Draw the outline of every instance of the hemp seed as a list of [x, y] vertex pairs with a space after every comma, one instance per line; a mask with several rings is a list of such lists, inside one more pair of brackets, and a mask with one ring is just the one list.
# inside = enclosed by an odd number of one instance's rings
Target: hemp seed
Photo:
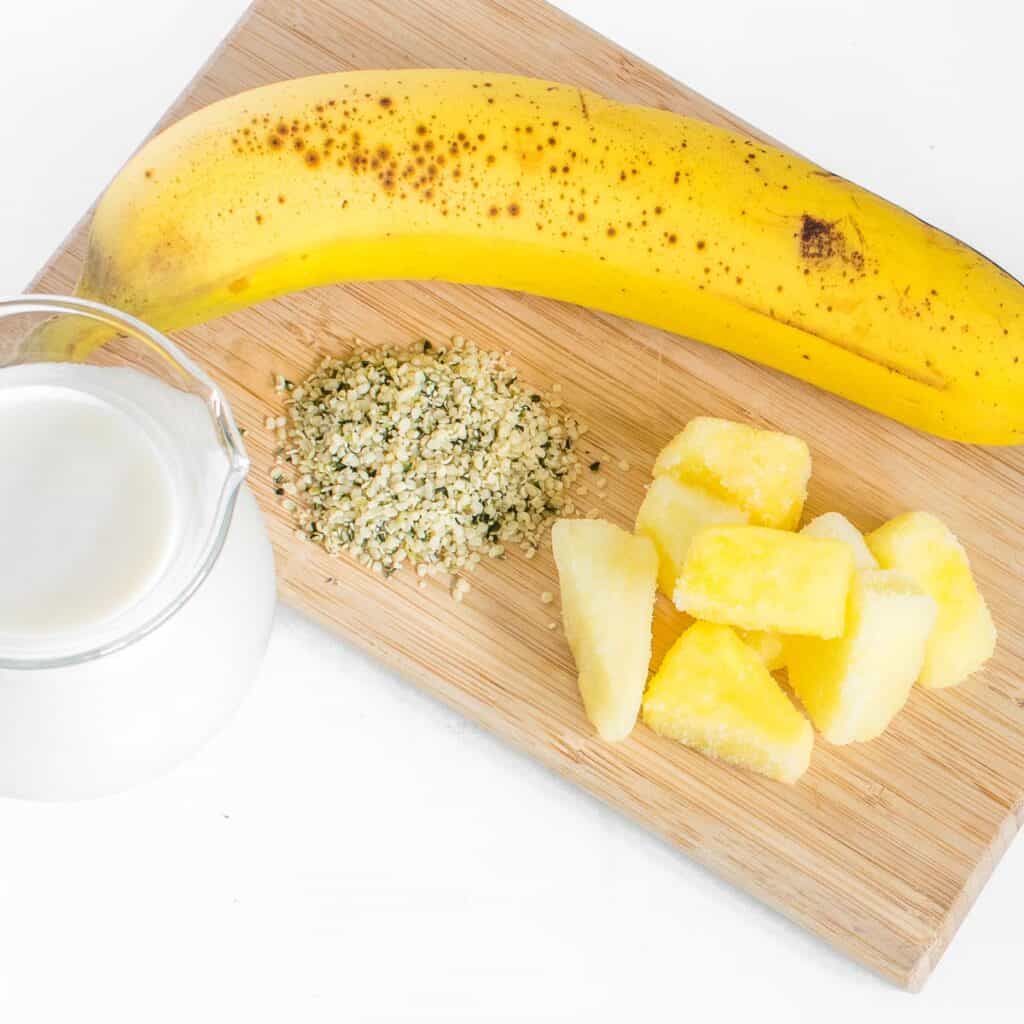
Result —
[[[331, 554], [348, 553], [388, 577], [406, 560], [422, 579], [420, 565], [446, 572], [471, 571], [484, 555], [501, 558], [509, 544], [519, 544], [528, 559], [534, 555], [549, 521], [563, 514], [579, 471], [575, 451], [580, 431], [576, 420], [522, 381], [505, 357], [456, 337], [446, 346], [423, 341], [403, 350], [362, 348], [344, 359], [325, 358], [315, 372], [285, 394], [290, 423], [282, 449], [302, 487], [296, 489], [303, 501], [295, 508], [297, 523]], [[470, 584], [460, 579], [451, 592], [465, 595]]]

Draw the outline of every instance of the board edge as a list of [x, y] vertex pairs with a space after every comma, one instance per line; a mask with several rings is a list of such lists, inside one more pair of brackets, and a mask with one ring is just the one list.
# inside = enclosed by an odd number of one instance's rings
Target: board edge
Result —
[[911, 993], [920, 993], [937, 966], [1000, 862], [1024, 824], [1024, 797], [1009, 810], [982, 856], [966, 879], [963, 885], [937, 929], [934, 939], [923, 951], [907, 976], [904, 987]]

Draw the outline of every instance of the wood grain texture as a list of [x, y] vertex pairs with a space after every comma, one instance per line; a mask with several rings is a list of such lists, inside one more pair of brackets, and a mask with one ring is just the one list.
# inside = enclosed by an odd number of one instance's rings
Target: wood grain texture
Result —
[[[930, 438], [782, 375], [677, 336], [576, 307], [500, 291], [435, 284], [383, 283], [335, 287], [285, 298], [178, 335], [177, 339], [226, 389], [255, 462], [252, 484], [271, 526], [283, 599], [364, 648], [429, 691], [657, 832], [695, 858], [900, 985], [920, 988], [1021, 822], [1024, 787], [1024, 640], [1021, 612], [1023, 452], [971, 448]], [[942, 516], [965, 542], [1000, 631], [999, 651], [989, 667], [957, 691], [914, 695], [891, 729], [877, 742], [840, 749], [819, 741], [809, 775], [793, 789], [717, 764], [638, 727], [629, 741], [615, 746], [597, 740], [582, 713], [563, 633], [545, 628], [556, 613], [538, 595], [558, 587], [548, 544], [533, 562], [517, 556], [482, 567], [464, 604], [455, 604], [440, 583], [418, 591], [408, 573], [386, 582], [296, 539], [266, 480], [274, 441], [262, 420], [281, 411], [271, 388], [272, 371], [299, 378], [324, 354], [349, 352], [353, 334], [379, 345], [455, 334], [510, 352], [525, 377], [540, 387], [561, 381], [566, 401], [592, 427], [585, 449], [607, 466], [608, 488], [584, 501], [621, 525], [631, 525], [655, 454], [689, 416], [702, 413], [738, 418], [800, 435], [811, 442], [815, 468], [807, 514], [839, 508], [866, 530], [906, 508], [925, 507]], [[562, 79], [622, 99], [691, 114], [757, 134], [714, 105], [537, 0], [388, 0], [258, 0], [167, 115], [169, 120], [241, 89], [293, 76], [354, 68], [426, 66], [472, 67]], [[72, 290], [84, 251], [79, 228], [45, 268], [33, 287], [53, 293]], [[655, 648], [659, 656], [681, 626], [675, 612], [663, 601], [656, 615]]]

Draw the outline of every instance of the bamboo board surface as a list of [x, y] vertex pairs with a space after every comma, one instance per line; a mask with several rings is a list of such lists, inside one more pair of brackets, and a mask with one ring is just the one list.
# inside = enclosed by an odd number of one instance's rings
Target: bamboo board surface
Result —
[[[557, 302], [493, 290], [436, 284], [376, 283], [327, 288], [281, 299], [177, 335], [176, 340], [224, 386], [255, 462], [251, 481], [274, 540], [282, 597], [469, 716], [665, 837], [682, 850], [891, 980], [915, 990], [924, 982], [1024, 817], [1024, 639], [1022, 617], [1024, 451], [976, 449], [932, 439], [770, 370], [664, 332]], [[481, 567], [463, 604], [454, 603], [440, 582], [420, 591], [408, 572], [388, 582], [297, 540], [268, 483], [274, 438], [262, 421], [281, 412], [270, 375], [304, 376], [324, 354], [349, 352], [353, 334], [373, 344], [405, 344], [419, 337], [442, 339], [456, 333], [510, 352], [524, 377], [540, 388], [560, 381], [567, 405], [592, 427], [583, 449], [604, 464], [609, 484], [603, 495], [592, 488], [586, 503], [621, 525], [631, 526], [655, 453], [690, 416], [701, 413], [744, 419], [809, 438], [815, 462], [807, 514], [839, 508], [866, 530], [906, 508], [925, 507], [942, 516], [966, 544], [1001, 634], [998, 655], [982, 673], [954, 692], [915, 694], [888, 733], [871, 744], [836, 749], [819, 740], [809, 774], [793, 789], [711, 762], [638, 726], [630, 740], [615, 746], [597, 740], [583, 715], [563, 634], [546, 627], [558, 608], [540, 603], [541, 591], [558, 589], [549, 543], [532, 562], [518, 555]], [[757, 133], [701, 97], [537, 0], [257, 0], [168, 114], [168, 121], [233, 92], [288, 77], [356, 68], [427, 66], [470, 67], [560, 79], [621, 99], [670, 109]], [[84, 231], [77, 229], [32, 285], [36, 291], [71, 291], [83, 256]], [[656, 659], [676, 635], [682, 621], [661, 598], [654, 628]]]

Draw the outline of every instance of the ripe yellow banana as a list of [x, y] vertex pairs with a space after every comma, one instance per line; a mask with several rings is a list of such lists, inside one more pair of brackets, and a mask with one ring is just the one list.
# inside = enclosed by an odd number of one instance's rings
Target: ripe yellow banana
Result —
[[[616, 313], [694, 337], [783, 370], [920, 428], [963, 441], [1003, 444], [1024, 442], [1024, 286], [968, 247], [879, 198], [792, 155], [696, 120], [615, 102], [564, 84], [496, 74], [446, 70], [346, 72], [290, 81], [236, 95], [187, 117], [149, 142], [120, 172], [96, 208], [78, 294], [112, 304], [167, 330], [194, 324], [276, 295], [329, 282], [390, 278], [438, 279], [524, 290]], [[100, 338], [78, 338], [79, 353]]]

